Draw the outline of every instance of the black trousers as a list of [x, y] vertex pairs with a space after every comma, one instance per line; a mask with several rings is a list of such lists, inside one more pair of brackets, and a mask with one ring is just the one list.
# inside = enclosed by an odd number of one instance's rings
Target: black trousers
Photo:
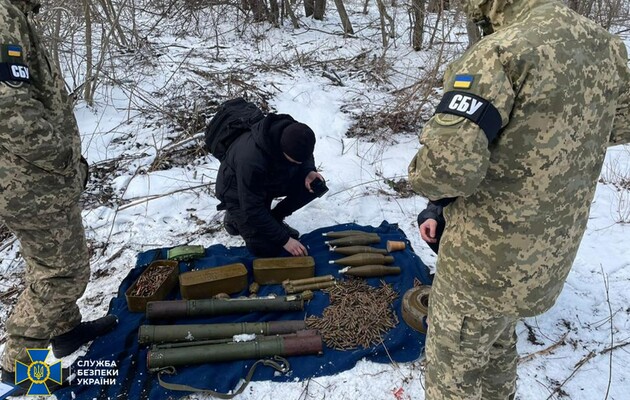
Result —
[[[238, 229], [239, 233], [245, 241], [246, 246], [251, 253], [258, 257], [273, 257], [282, 254], [284, 243], [277, 245], [272, 244], [268, 237], [262, 236], [256, 227], [252, 227], [247, 225], [245, 217], [238, 205], [229, 205], [228, 203], [227, 208], [226, 223], [231, 223]], [[267, 197], [265, 206], [266, 212], [270, 212], [271, 215], [280, 225], [285, 218], [312, 201], [317, 197], [306, 189], [303, 179], [294, 179], [284, 188], [285, 198], [278, 203], [272, 210], [271, 207], [273, 200], [281, 195], [275, 196], [271, 194]]]

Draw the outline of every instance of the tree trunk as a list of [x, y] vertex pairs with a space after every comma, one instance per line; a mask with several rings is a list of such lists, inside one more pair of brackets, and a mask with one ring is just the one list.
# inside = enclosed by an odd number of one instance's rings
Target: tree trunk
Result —
[[317, 20], [323, 20], [324, 15], [326, 6], [326, 0], [314, 0], [314, 7], [313, 18]]
[[314, 0], [304, 0], [304, 4], [305, 14], [306, 17], [312, 16], [314, 12]]
[[298, 20], [291, 6], [291, 4], [290, 0], [284, 0], [285, 7], [286, 11], [291, 19], [293, 26], [296, 30], [299, 26]]
[[[395, 24], [393, 19], [387, 12], [387, 10], [383, 0], [377, 0], [377, 4], [381, 18], [381, 24], [383, 35], [386, 35], [390, 38], [395, 38]], [[389, 29], [387, 29], [387, 25], [385, 22], [386, 19], [389, 24]], [[387, 41], [384, 37], [384, 47]]]
[[84, 94], [84, 99], [90, 107], [93, 105], [93, 87], [92, 83], [93, 63], [92, 31], [92, 18], [90, 4], [90, 0], [83, 0], [83, 4], [85, 20], [86, 63]]
[[350, 34], [354, 34], [353, 28], [351, 22], [349, 18], [342, 0], [335, 0], [335, 2], [338, 12], [340, 16], [345, 35]]
[[443, 0], [430, 0], [427, 8], [427, 12], [432, 13], [439, 13], [444, 9]]
[[269, 0], [270, 12], [269, 16], [269, 20], [274, 26], [278, 26], [279, 16], [279, 11], [278, 0]]
[[123, 30], [119, 22], [119, 18], [115, 8], [111, 1], [112, 0], [99, 0], [99, 1], [107, 19], [116, 33], [117, 34], [113, 36], [120, 46], [127, 48], [129, 47], [129, 43]]
[[251, 10], [253, 14], [254, 21], [260, 22], [266, 20], [267, 9], [264, 0], [242, 0], [243, 8]]
[[412, 43], [413, 49], [417, 51], [421, 50], [423, 41], [424, 27], [424, 11], [426, 0], [412, 0], [412, 7], [410, 11], [413, 29], [412, 32]]

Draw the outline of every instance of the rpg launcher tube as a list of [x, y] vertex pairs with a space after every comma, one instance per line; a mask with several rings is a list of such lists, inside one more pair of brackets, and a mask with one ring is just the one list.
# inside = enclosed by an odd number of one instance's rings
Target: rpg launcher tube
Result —
[[367, 232], [356, 230], [345, 230], [343, 231], [333, 231], [325, 233], [322, 233], [322, 236], [335, 239], [336, 238], [341, 238], [351, 236], [363, 235], [364, 236], [379, 236], [375, 233]]
[[380, 243], [381, 239], [378, 235], [356, 235], [352, 236], [344, 237], [324, 242], [331, 246], [343, 246], [364, 245], [375, 244]]
[[366, 266], [353, 267], [343, 272], [346, 275], [358, 277], [375, 277], [389, 275], [399, 275], [402, 270], [398, 267], [394, 266], [372, 265], [364, 265]]
[[302, 320], [290, 321], [275, 321], [265, 322], [243, 323], [203, 324], [179, 325], [143, 325], [139, 327], [138, 340], [139, 344], [162, 343], [185, 342], [228, 338], [242, 334], [271, 335], [278, 335], [297, 332], [306, 329], [305, 321]]
[[394, 262], [394, 258], [391, 256], [385, 256], [380, 254], [370, 253], [361, 253], [328, 262], [331, 264], [337, 264], [355, 267], [357, 266], [370, 265], [374, 265], [389, 264]]
[[230, 314], [239, 314], [255, 312], [298, 311], [304, 310], [304, 301], [302, 297], [298, 295], [282, 296], [272, 298], [219, 299], [185, 300], [163, 301], [148, 302], [146, 308], [146, 317], [149, 319], [172, 319], [186, 317], [205, 317]]
[[258, 340], [247, 342], [233, 342], [222, 344], [214, 344], [175, 348], [155, 349], [149, 350], [147, 356], [147, 365], [150, 370], [171, 366], [176, 367], [180, 366], [250, 359], [259, 359], [271, 356], [293, 356], [311, 354], [320, 354], [322, 350], [322, 339], [320, 335], [300, 335], [299, 333], [295, 335], [270, 337], [263, 340]]
[[347, 247], [335, 247], [329, 250], [335, 253], [348, 256], [361, 253], [376, 253], [384, 255], [388, 254], [388, 250], [367, 246], [349, 246]]

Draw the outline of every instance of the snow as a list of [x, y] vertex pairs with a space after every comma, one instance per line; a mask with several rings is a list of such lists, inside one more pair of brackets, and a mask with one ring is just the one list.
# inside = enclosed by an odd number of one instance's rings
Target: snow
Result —
[[[220, 227], [222, 216], [215, 208], [218, 203], [212, 192], [219, 163], [210, 156], [200, 156], [163, 168], [152, 167], [177, 135], [170, 124], [158, 123], [159, 109], [177, 110], [172, 101], [180, 91], [185, 99], [199, 91], [225, 93], [232, 89], [217, 86], [221, 81], [206, 82], [195, 70], [224, 75], [233, 70], [240, 71], [268, 97], [270, 107], [277, 112], [286, 113], [311, 126], [318, 138], [314, 157], [331, 191], [288, 218], [287, 222], [303, 233], [324, 226], [350, 222], [378, 226], [382, 220], [398, 223], [421, 258], [433, 269], [436, 257], [420, 239], [415, 220], [428, 201], [420, 196], [401, 197], [384, 181], [405, 178], [408, 164], [418, 148], [417, 131], [394, 133], [380, 141], [346, 136], [355, 115], [366, 108], [377, 109], [393, 102], [393, 91], [413, 84], [421, 72], [436, 65], [435, 51], [413, 52], [401, 38], [384, 53], [380, 48], [380, 33], [369, 21], [379, 16], [372, 7], [367, 15], [351, 14], [356, 26], [366, 26], [353, 38], [345, 39], [337, 34], [340, 26], [334, 11], [323, 22], [303, 19], [305, 27], [294, 30], [287, 24], [275, 30], [263, 24], [237, 35], [227, 20], [218, 37], [220, 53], [204, 35], [180, 37], [167, 31], [151, 40], [162, 56], [146, 66], [131, 55], [118, 60], [129, 67], [120, 85], [101, 85], [93, 108], [79, 103], [75, 112], [82, 136], [84, 154], [95, 170], [110, 168], [113, 199], [84, 210], [84, 223], [94, 254], [91, 260], [92, 279], [79, 303], [86, 321], [104, 314], [122, 279], [135, 264], [136, 253], [152, 248], [188, 244], [241, 246], [244, 241], [229, 236]], [[630, 390], [630, 294], [630, 195], [608, 183], [598, 183], [589, 223], [572, 270], [554, 308], [539, 316], [522, 320], [517, 327], [519, 353], [524, 357], [518, 368], [518, 399], [535, 400], [548, 398], [593, 399], [599, 398], [626, 399]], [[411, 363], [376, 364], [365, 360], [337, 375], [287, 383], [253, 382], [237, 399], [424, 399], [422, 359]], [[0, 289], [4, 292], [19, 284], [24, 265], [15, 243], [0, 251]], [[627, 145], [610, 148], [602, 176], [606, 182], [614, 179], [616, 172], [630, 176], [630, 150]], [[342, 87], [325, 77], [313, 61], [353, 56], [367, 52], [364, 70], [332, 62], [325, 70], [337, 72], [343, 83]], [[382, 55], [392, 72], [379, 82], [364, 71], [376, 64]], [[247, 63], [255, 60], [271, 67], [258, 73], [247, 69]], [[461, 30], [454, 32], [460, 43], [446, 50], [455, 53], [463, 48]], [[12, 305], [0, 301], [0, 315], [4, 321]], [[64, 367], [87, 349], [63, 360]], [[157, 107], [151, 119], [144, 108]], [[101, 193], [102, 188], [90, 186], [89, 193]], [[561, 384], [561, 392], [552, 392]]]

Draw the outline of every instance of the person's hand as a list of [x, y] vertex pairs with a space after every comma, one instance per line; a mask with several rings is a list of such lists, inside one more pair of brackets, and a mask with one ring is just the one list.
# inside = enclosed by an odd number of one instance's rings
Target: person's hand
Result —
[[437, 226], [438, 224], [436, 220], [432, 219], [428, 219], [419, 226], [420, 236], [425, 242], [430, 243], [437, 243], [436, 234]]
[[291, 238], [290, 237], [283, 247], [284, 249], [294, 256], [306, 256], [309, 254], [308, 253], [306, 249], [298, 240]]
[[312, 171], [306, 176], [305, 181], [305, 186], [309, 192], [314, 193], [312, 189], [311, 188], [311, 184], [314, 180], [319, 178], [320, 179], [325, 182], [325, 180], [322, 175], [315, 171]]

